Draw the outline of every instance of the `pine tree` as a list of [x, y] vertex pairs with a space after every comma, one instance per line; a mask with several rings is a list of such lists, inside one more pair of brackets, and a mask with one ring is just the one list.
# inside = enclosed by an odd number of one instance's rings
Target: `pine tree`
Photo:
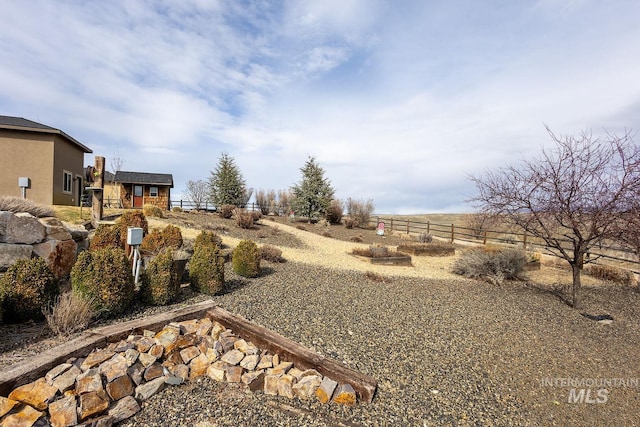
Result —
[[211, 171], [211, 175], [209, 179], [209, 192], [210, 200], [218, 207], [226, 205], [244, 206], [248, 200], [247, 193], [248, 193], [245, 182], [239, 169], [236, 165], [233, 158], [223, 152], [214, 171]]
[[302, 180], [291, 188], [293, 196], [292, 205], [293, 209], [303, 216], [309, 218], [320, 216], [324, 215], [334, 195], [334, 190], [331, 186], [330, 181], [324, 177], [324, 170], [317, 163], [313, 157], [309, 157], [304, 167], [300, 169], [302, 173]]

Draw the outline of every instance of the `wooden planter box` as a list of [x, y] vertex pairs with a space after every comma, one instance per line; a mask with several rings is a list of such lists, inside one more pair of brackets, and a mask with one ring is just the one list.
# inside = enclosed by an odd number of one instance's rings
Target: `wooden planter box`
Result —
[[529, 262], [525, 264], [524, 269], [526, 271], [532, 271], [539, 270], [541, 269], [541, 265], [540, 261], [532, 261], [534, 262]]
[[446, 256], [451, 256], [455, 255], [455, 247], [448, 248], [438, 247], [437, 249], [408, 246], [401, 245], [397, 247], [399, 251], [410, 254], [416, 256], [435, 256], [439, 257]]
[[352, 255], [366, 262], [376, 265], [402, 266], [412, 266], [412, 260], [410, 255], [382, 257], [369, 257], [358, 255]]

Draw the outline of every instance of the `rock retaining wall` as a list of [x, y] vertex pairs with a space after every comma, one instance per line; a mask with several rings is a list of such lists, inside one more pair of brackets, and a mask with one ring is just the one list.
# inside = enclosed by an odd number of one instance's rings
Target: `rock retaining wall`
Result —
[[87, 247], [88, 232], [83, 227], [66, 224], [54, 217], [37, 218], [28, 213], [16, 213], [0, 211], [0, 271], [5, 271], [19, 259], [28, 259], [36, 256], [44, 258], [55, 277], [62, 278], [68, 275], [75, 262], [79, 250]]

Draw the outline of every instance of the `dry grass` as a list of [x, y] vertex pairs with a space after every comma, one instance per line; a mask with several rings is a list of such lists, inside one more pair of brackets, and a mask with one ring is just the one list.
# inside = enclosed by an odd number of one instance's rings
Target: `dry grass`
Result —
[[49, 206], [39, 204], [28, 199], [24, 199], [10, 196], [0, 196], [0, 211], [7, 211], [15, 213], [27, 212], [36, 217], [49, 217], [56, 216], [55, 211]]
[[375, 282], [387, 284], [392, 282], [391, 278], [375, 272], [369, 271], [368, 271], [364, 273], [365, 277], [370, 280]]
[[[70, 223], [79, 224], [89, 220], [91, 220], [91, 207], [65, 206], [55, 205], [51, 207], [57, 217], [62, 221]], [[103, 211], [103, 217], [118, 215], [126, 211], [125, 209], [105, 208]]]
[[43, 313], [50, 329], [57, 335], [67, 335], [77, 331], [84, 330], [95, 315], [92, 305], [92, 301], [72, 292], [67, 292], [57, 297], [52, 305], [43, 308]]
[[606, 265], [590, 264], [585, 269], [586, 273], [594, 278], [618, 284], [632, 286], [635, 282], [633, 273], [624, 269]]

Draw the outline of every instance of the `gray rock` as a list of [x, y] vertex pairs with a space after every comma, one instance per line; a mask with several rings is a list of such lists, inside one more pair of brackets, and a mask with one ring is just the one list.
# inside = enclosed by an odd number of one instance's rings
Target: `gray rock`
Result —
[[43, 218], [40, 218], [39, 221], [45, 228], [45, 240], [59, 240], [63, 241], [73, 239], [69, 231], [68, 231], [60, 220], [54, 217], [47, 217]]
[[11, 216], [7, 221], [5, 233], [5, 240], [7, 243], [28, 244], [41, 243], [45, 238], [45, 226], [41, 224], [37, 218], [30, 214], [26, 213], [19, 213]]
[[33, 249], [33, 245], [26, 245], [14, 244], [0, 243], [0, 271], [5, 271], [12, 265], [17, 261], [21, 259], [30, 259], [32, 255]]
[[133, 396], [128, 396], [121, 399], [113, 406], [108, 410], [108, 415], [113, 418], [115, 423], [122, 421], [131, 417], [140, 411], [141, 407]]
[[143, 401], [148, 399], [163, 388], [166, 383], [167, 376], [162, 376], [140, 385], [135, 389], [135, 398], [139, 400]]

